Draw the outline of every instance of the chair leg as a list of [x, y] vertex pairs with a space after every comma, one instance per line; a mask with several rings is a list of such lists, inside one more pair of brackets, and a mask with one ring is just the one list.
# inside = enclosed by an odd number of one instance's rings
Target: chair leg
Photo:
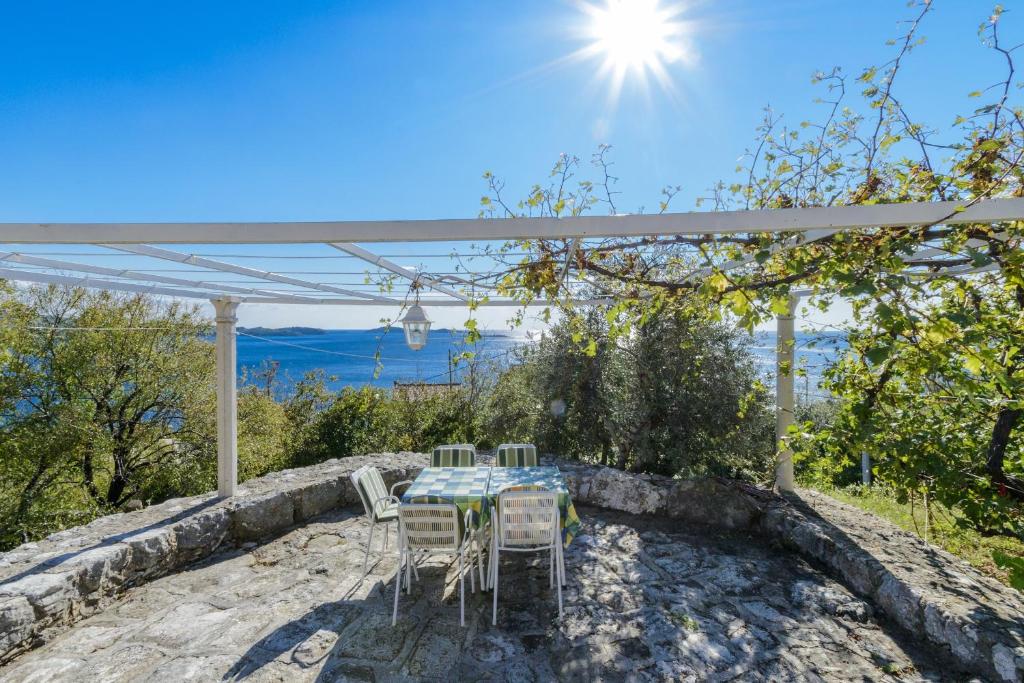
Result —
[[[471, 593], [475, 594], [475, 587], [474, 564], [473, 557], [473, 549], [472, 540], [469, 543], [465, 544], [464, 548], [469, 547], [469, 554], [468, 563], [471, 588]], [[460, 559], [460, 578], [463, 574], [462, 559]]]
[[402, 563], [405, 555], [400, 550], [399, 557], [398, 570], [396, 574], [395, 583], [395, 592], [393, 612], [392, 626], [395, 626], [397, 622], [397, 616], [399, 597], [401, 591], [401, 587], [403, 571]]
[[498, 594], [499, 559], [497, 545], [495, 542], [492, 546], [492, 554], [491, 558], [492, 566], [492, 582], [491, 586], [493, 593], [492, 618], [492, 626], [496, 626], [496, 615]]
[[[460, 597], [460, 626], [465, 626], [464, 592], [464, 552], [460, 548], [459, 559], [459, 575]], [[470, 574], [472, 581], [472, 570]]]
[[478, 563], [481, 591], [486, 591], [486, 583], [484, 571], [484, 544], [482, 539], [478, 539], [477, 542]]
[[561, 542], [560, 537], [557, 544], [557, 563], [560, 585], [565, 586], [567, 585], [565, 573], [564, 558], [564, 547]]
[[[383, 531], [383, 538], [382, 547], [380, 553], [380, 557], [379, 561], [383, 561], [386, 557], [388, 546], [388, 540], [390, 529], [390, 524], [384, 524]], [[396, 540], [396, 546], [397, 544], [397, 538]]]
[[552, 545], [551, 551], [549, 555], [549, 588], [553, 589], [554, 587], [556, 570], [556, 564], [555, 559], [557, 552]]
[[368, 559], [372, 542], [374, 531], [376, 524], [371, 522], [371, 528], [370, 532], [369, 539], [366, 546], [366, 551], [364, 555], [364, 561], [363, 565], [362, 576], [365, 577], [367, 573]]
[[496, 541], [496, 537], [492, 534], [491, 541], [489, 544], [487, 569], [488, 583], [488, 589], [493, 588], [493, 576], [495, 551]]
[[[560, 580], [556, 581], [557, 587], [557, 591], [559, 611], [559, 619], [563, 616], [562, 586], [561, 576], [559, 577]], [[554, 554], [558, 553], [558, 543], [560, 543], [560, 539], [556, 540], [556, 545], [552, 549], [552, 553]], [[560, 564], [556, 561], [555, 563], [556, 567]]]
[[415, 557], [414, 553], [411, 553], [411, 551], [407, 551], [407, 555], [409, 555], [406, 560], [406, 586], [407, 594], [411, 594], [411, 574], [410, 565], [414, 565]]

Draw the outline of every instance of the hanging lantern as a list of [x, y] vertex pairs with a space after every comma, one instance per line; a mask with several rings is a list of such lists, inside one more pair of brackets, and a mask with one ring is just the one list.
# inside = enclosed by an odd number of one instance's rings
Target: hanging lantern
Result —
[[427, 342], [431, 322], [427, 317], [422, 307], [419, 305], [417, 296], [417, 303], [410, 307], [406, 315], [401, 321], [404, 329], [407, 344], [412, 350], [417, 351], [423, 348]]

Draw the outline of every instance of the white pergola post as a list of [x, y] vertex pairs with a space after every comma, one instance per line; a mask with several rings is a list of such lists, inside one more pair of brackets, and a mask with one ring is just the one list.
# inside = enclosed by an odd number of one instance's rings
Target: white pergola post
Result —
[[237, 482], [237, 404], [236, 381], [236, 311], [240, 301], [237, 297], [224, 297], [211, 300], [215, 308], [216, 336], [217, 417], [218, 492], [221, 497], [230, 497], [235, 494]]
[[777, 357], [776, 380], [776, 434], [777, 452], [776, 485], [780, 491], [792, 491], [794, 487], [794, 474], [791, 449], [787, 447], [788, 431], [794, 420], [794, 355], [795, 337], [794, 322], [795, 310], [799, 299], [797, 295], [790, 295], [787, 313], [777, 316]]

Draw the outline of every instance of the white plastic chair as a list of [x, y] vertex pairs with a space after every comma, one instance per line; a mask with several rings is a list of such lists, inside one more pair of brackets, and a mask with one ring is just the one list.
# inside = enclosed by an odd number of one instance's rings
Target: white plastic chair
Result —
[[[452, 555], [459, 557], [460, 625], [465, 626], [464, 591], [464, 578], [466, 565], [465, 554], [470, 545], [472, 536], [469, 530], [471, 518], [470, 511], [466, 513], [465, 524], [461, 524], [457, 505], [446, 503], [412, 503], [398, 505], [399, 563], [396, 579], [392, 625], [397, 624], [398, 602], [404, 573], [407, 594], [411, 589], [411, 571], [415, 571], [415, 555]], [[475, 593], [474, 572], [471, 562], [469, 568], [471, 590]]]
[[396, 488], [402, 485], [411, 484], [411, 480], [397, 482], [388, 490], [378, 469], [370, 465], [364, 465], [351, 474], [351, 480], [362, 501], [367, 519], [370, 524], [370, 535], [367, 543], [362, 572], [364, 578], [367, 572], [368, 559], [376, 526], [380, 524], [385, 525], [381, 559], [387, 551], [389, 529], [387, 525], [392, 522], [397, 522], [398, 516], [397, 510], [400, 501], [394, 494]]
[[562, 593], [561, 589], [565, 579], [562, 560], [561, 523], [556, 492], [544, 490], [517, 490], [499, 492], [493, 526], [490, 563], [489, 584], [493, 592], [492, 625], [496, 625], [500, 552], [550, 552], [550, 587], [557, 587], [559, 617], [563, 614]]

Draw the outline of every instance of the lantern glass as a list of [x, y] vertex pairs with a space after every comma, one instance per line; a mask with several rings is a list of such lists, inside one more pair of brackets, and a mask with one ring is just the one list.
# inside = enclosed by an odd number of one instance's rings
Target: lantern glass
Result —
[[412, 350], [417, 351], [423, 348], [427, 342], [431, 322], [426, 316], [422, 308], [418, 304], [411, 307], [402, 322], [405, 334], [407, 344]]

